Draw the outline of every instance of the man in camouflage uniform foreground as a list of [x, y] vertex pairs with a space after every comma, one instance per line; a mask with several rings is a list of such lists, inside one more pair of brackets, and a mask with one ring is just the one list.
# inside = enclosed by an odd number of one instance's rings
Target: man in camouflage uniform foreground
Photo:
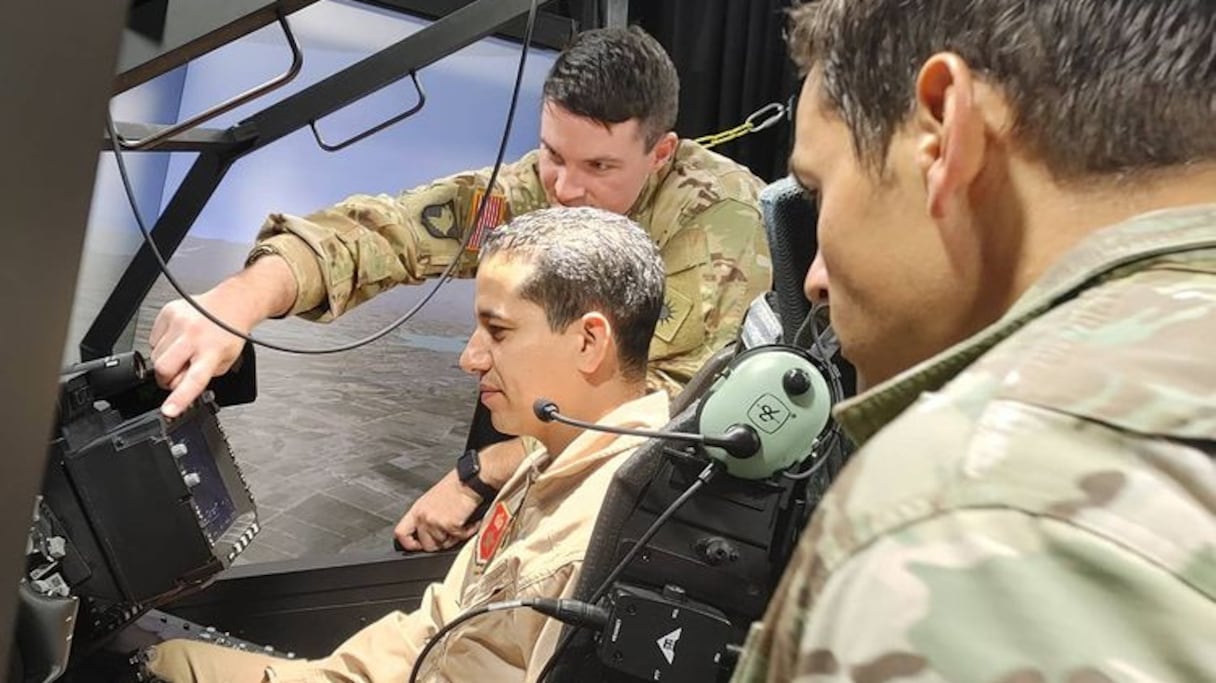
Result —
[[[636, 27], [584, 32], [559, 56], [545, 82], [539, 149], [500, 169], [494, 188], [485, 196], [490, 169], [456, 175], [393, 197], [359, 195], [305, 217], [274, 213], [263, 226], [245, 270], [198, 297], [199, 303], [230, 325], [248, 331], [266, 318], [292, 314], [327, 322], [388, 288], [438, 276], [455, 261], [457, 277], [472, 277], [483, 234], [514, 216], [550, 206], [591, 206], [626, 215], [644, 227], [659, 248], [666, 268], [666, 300], [649, 352], [648, 384], [674, 394], [715, 351], [734, 339], [748, 304], [771, 285], [771, 267], [757, 201], [762, 182], [741, 166], [671, 132], [676, 120], [679, 83], [673, 63], [655, 40]], [[211, 324], [184, 301], [174, 301], [161, 310], [149, 338], [157, 379], [172, 390], [163, 412], [174, 416], [237, 359], [244, 342]], [[466, 523], [472, 511], [513, 473], [526, 453], [517, 438], [482, 450], [479, 481], [461, 482], [454, 470], [416, 502], [399, 523], [395, 535], [406, 549], [427, 551], [450, 547], [472, 536], [478, 525]], [[486, 201], [480, 222], [474, 224], [481, 201]], [[468, 235], [470, 247], [462, 252], [459, 244]]]
[[872, 388], [839, 408], [837, 418], [861, 448], [817, 511], [762, 623], [755, 625], [736, 670], [735, 681], [1163, 682], [1216, 680], [1216, 177], [1216, 3], [1195, 0], [826, 0], [795, 9], [790, 48], [808, 75], [801, 95], [792, 170], [822, 203], [818, 226], [823, 269], [806, 283], [810, 295], [830, 272], [831, 317], [844, 351]]

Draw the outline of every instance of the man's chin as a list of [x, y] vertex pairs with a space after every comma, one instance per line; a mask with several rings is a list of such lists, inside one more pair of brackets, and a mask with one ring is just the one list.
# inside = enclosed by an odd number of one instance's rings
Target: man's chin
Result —
[[508, 419], [504, 416], [500, 415], [491, 410], [491, 422], [495, 430], [503, 434], [510, 436], [520, 436], [520, 431], [517, 421]]
[[[840, 359], [852, 366], [855, 376], [856, 383], [855, 388], [856, 393], [860, 393], [870, 386], [874, 386], [876, 383], [873, 379], [875, 370], [871, 367], [867, 372], [867, 364], [864, 357], [865, 353], [860, 353], [850, 345], [846, 338], [839, 338], [840, 349], [839, 354]], [[863, 356], [859, 360], [858, 356]]]
[[896, 362], [894, 358], [887, 357], [881, 362], [867, 362], [863, 359], [859, 361], [850, 357], [846, 349], [842, 349], [841, 356], [853, 366], [856, 374], [856, 389], [858, 393], [892, 379], [916, 365], [905, 360]]

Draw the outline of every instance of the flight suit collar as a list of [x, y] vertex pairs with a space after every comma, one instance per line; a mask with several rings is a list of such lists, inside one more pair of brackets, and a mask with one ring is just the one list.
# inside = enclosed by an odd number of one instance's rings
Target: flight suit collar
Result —
[[[638, 445], [645, 437], [632, 437], [585, 430], [554, 458], [550, 458], [543, 450], [535, 454], [527, 461], [530, 469], [534, 470], [534, 482], [543, 482], [579, 475], [585, 470], [596, 465], [601, 461]], [[657, 391], [619, 406], [596, 423], [608, 426], [650, 429], [659, 428], [669, 420], [669, 400], [665, 392]]]
[[1082, 291], [1113, 275], [1143, 268], [1153, 258], [1179, 252], [1216, 247], [1216, 203], [1151, 212], [1096, 232], [1071, 249], [1022, 295], [1001, 319], [964, 341], [852, 399], [842, 402], [835, 410], [835, 418], [859, 447], [911, 405], [922, 393], [938, 390], [994, 346], [1034, 319]]
[[[644, 437], [631, 437], [588, 430], [580, 434], [555, 458], [539, 446], [527, 456], [522, 464], [503, 486], [495, 502], [513, 498], [519, 491], [526, 491], [539, 482], [543, 485], [548, 482], [579, 475], [601, 461], [638, 445]], [[657, 391], [619, 406], [596, 423], [609, 426], [657, 429], [669, 421], [669, 400], [665, 392]]]
[[[482, 528], [472, 541], [475, 545], [461, 592], [466, 596], [474, 581], [480, 580], [484, 572], [489, 571], [484, 580], [492, 584], [494, 571], [508, 571], [501, 565], [491, 566], [500, 549], [514, 542], [519, 530], [514, 527], [525, 506], [540, 508], [569, 494], [571, 480], [582, 478], [608, 460], [640, 445], [646, 437], [621, 435], [585, 430], [553, 459], [542, 447], [532, 452], [503, 487], [491, 506]], [[658, 429], [669, 421], [669, 400], [665, 392], [658, 391], [623, 404], [596, 422], [607, 426]]]

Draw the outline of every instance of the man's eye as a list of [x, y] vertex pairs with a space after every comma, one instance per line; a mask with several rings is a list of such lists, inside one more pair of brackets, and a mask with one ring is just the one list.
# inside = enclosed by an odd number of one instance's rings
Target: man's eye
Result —
[[503, 327], [492, 325], [487, 326], [487, 331], [493, 340], [501, 340], [507, 330]]
[[613, 167], [609, 164], [601, 161], [594, 161], [590, 163], [591, 169], [597, 172], [604, 172], [609, 170]]

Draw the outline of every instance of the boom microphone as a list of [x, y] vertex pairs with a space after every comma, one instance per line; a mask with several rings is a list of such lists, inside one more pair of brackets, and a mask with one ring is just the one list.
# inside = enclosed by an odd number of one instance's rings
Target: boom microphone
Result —
[[729, 425], [721, 436], [709, 436], [701, 434], [613, 427], [582, 421], [562, 415], [556, 403], [546, 398], [539, 398], [534, 402], [533, 409], [535, 416], [543, 422], [555, 421], [579, 428], [607, 433], [665, 439], [679, 440], [722, 449], [735, 458], [746, 459], [755, 455], [761, 447], [759, 436], [750, 425], [738, 424]]

